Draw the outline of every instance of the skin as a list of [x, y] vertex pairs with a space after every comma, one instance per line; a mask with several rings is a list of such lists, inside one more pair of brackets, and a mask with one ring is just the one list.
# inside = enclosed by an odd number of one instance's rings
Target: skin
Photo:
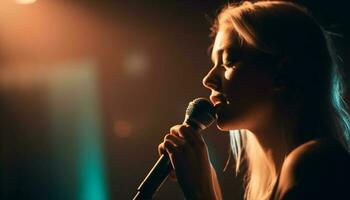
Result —
[[[300, 173], [300, 169], [309, 168], [313, 163], [304, 162], [305, 158], [317, 156], [321, 159], [328, 150], [336, 154], [344, 151], [340, 148], [326, 148], [331, 144], [317, 140], [302, 141], [295, 137], [294, 131], [298, 130], [295, 124], [291, 123], [286, 124], [285, 121], [290, 121], [277, 102], [278, 93], [283, 86], [276, 83], [273, 75], [269, 69], [283, 67], [285, 59], [272, 61], [256, 56], [261, 53], [248, 46], [241, 46], [233, 30], [226, 28], [222, 28], [217, 32], [212, 52], [213, 66], [203, 80], [203, 85], [211, 91], [211, 96], [224, 95], [229, 102], [229, 104], [218, 101], [213, 101], [218, 116], [217, 125], [218, 129], [224, 131], [239, 129], [248, 129], [254, 133], [265, 151], [270, 151], [278, 173], [281, 172], [280, 182], [277, 189], [276, 199], [294, 199], [287, 196], [306, 174]], [[220, 187], [213, 168], [208, 157], [208, 149], [201, 135], [195, 133], [188, 125], [174, 125], [165, 136], [164, 140], [158, 147], [160, 154], [168, 152], [174, 169], [171, 176], [176, 178], [187, 199], [221, 199]], [[310, 181], [306, 187], [314, 185]], [[317, 149], [328, 149], [323, 151]]]
[[[176, 125], [171, 128], [169, 133], [165, 135], [164, 140], [158, 147], [160, 154], [166, 152], [168, 153], [176, 173], [177, 180], [183, 191], [186, 198], [189, 199], [221, 199], [221, 194], [219, 191], [215, 191], [218, 185], [215, 172], [212, 168], [209, 160], [207, 147], [201, 135], [195, 133], [191, 127], [187, 125]], [[172, 176], [174, 177], [174, 171]]]
[[350, 178], [349, 168], [350, 166], [350, 159], [348, 154], [338, 142], [329, 138], [320, 138], [312, 140], [306, 142], [294, 149], [288, 156], [282, 166], [280, 177], [277, 187], [272, 199], [283, 200], [324, 199], [348, 199], [348, 182]]
[[[217, 33], [212, 52], [212, 56], [213, 66], [203, 80], [203, 85], [211, 91], [211, 95], [221, 94], [226, 96], [230, 104], [219, 103], [215, 105], [218, 117], [217, 124], [218, 129], [225, 131], [244, 128], [252, 130], [271, 129], [265, 125], [267, 120], [272, 117], [272, 106], [271, 104], [273, 96], [272, 77], [263, 71], [258, 69], [255, 63], [251, 62], [249, 57], [255, 53], [252, 49], [248, 48], [240, 47], [233, 34], [228, 28]], [[221, 195], [218, 182], [215, 178], [215, 172], [212, 168], [209, 160], [207, 147], [201, 135], [195, 133], [189, 126], [183, 125], [176, 125], [171, 128], [169, 133], [165, 135], [164, 140], [159, 146], [159, 152], [164, 154], [165, 150], [169, 155], [174, 168], [177, 179], [187, 198], [192, 199], [220, 199]]]

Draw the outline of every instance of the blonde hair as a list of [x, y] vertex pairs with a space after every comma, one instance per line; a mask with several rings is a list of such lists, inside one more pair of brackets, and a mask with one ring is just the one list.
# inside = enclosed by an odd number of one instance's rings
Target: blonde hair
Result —
[[247, 173], [245, 177], [247, 183], [245, 195], [244, 194], [245, 199], [259, 199], [263, 200], [269, 198], [272, 191], [275, 183], [277, 179], [277, 174], [275, 166], [271, 156], [270, 152], [265, 152], [259, 143], [257, 139], [254, 134], [248, 130], [230, 130], [230, 139], [231, 147], [235, 156], [236, 164], [235, 168], [237, 173], [239, 171], [242, 157], [242, 152], [244, 147], [244, 151], [247, 163]]
[[[342, 97], [344, 89], [341, 73], [330, 47], [331, 43], [326, 32], [308, 13], [305, 8], [290, 2], [280, 1], [262, 1], [253, 3], [245, 1], [239, 4], [229, 4], [220, 12], [212, 28], [212, 33], [216, 34], [221, 28], [231, 28], [237, 35], [241, 45], [247, 45], [270, 55], [287, 56], [291, 57], [291, 64], [281, 71], [285, 77], [288, 86], [283, 101], [288, 104], [288, 108], [295, 116], [296, 121], [290, 123], [298, 123], [305, 126], [306, 133], [310, 131], [310, 135], [297, 135], [307, 139], [323, 136], [328, 136], [336, 139], [349, 151], [350, 147], [349, 143], [350, 124], [345, 102]], [[278, 175], [271, 154], [263, 149], [254, 134], [248, 130], [230, 130], [230, 136], [231, 148], [236, 160], [236, 172], [238, 172], [243, 155], [247, 163], [245, 199], [250, 200], [262, 200], [269, 199]], [[321, 125], [317, 128], [304, 125], [316, 122]], [[303, 107], [299, 107], [295, 100], [302, 101]]]

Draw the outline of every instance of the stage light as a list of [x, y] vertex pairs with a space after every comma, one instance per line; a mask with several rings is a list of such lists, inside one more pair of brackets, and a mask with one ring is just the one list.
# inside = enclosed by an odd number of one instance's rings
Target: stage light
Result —
[[125, 138], [129, 136], [130, 136], [132, 130], [132, 126], [130, 122], [125, 120], [119, 120], [114, 123], [114, 130], [115, 134], [119, 137]]
[[132, 53], [128, 54], [130, 55], [126, 55], [123, 61], [123, 66], [125, 75], [126, 75], [129, 77], [141, 77], [145, 75], [149, 67], [150, 63], [149, 59], [146, 54], [139, 52], [136, 52]]
[[16, 0], [14, 1], [18, 4], [32, 4], [36, 2], [38, 0]]

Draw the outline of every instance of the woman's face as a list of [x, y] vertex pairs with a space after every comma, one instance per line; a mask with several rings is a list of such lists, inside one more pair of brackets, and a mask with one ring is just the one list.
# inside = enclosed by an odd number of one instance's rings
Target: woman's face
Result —
[[218, 120], [217, 125], [220, 130], [248, 129], [253, 131], [266, 120], [268, 115], [272, 110], [273, 95], [272, 79], [270, 74], [267, 69], [268, 63], [264, 62], [257, 50], [247, 46], [241, 46], [234, 32], [229, 29], [223, 29], [218, 32], [216, 36], [211, 56], [212, 58], [213, 66], [203, 80], [203, 85], [211, 90], [210, 100], [214, 105], [217, 111]]

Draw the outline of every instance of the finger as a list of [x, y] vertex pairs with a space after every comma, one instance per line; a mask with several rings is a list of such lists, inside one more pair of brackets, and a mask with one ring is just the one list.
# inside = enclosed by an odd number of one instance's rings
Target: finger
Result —
[[184, 137], [179, 133], [178, 129], [179, 131], [179, 128], [183, 125], [176, 125], [170, 128], [170, 134], [176, 135], [180, 137]]
[[170, 128], [170, 134], [179, 136], [180, 137], [184, 138], [184, 137], [180, 130], [187, 127], [184, 126], [186, 125], [180, 124], [182, 125], [176, 125]]
[[198, 140], [198, 138], [196, 136], [197, 133], [188, 125], [178, 125], [180, 126], [175, 126], [171, 129], [171, 133], [174, 135], [175, 133], [179, 135], [187, 141], [192, 146], [196, 144], [196, 140]]
[[[158, 145], [158, 151], [159, 155], [161, 155], [165, 153], [166, 153], [166, 151], [164, 145], [164, 141], [170, 138], [169, 137], [170, 134], [166, 134], [164, 137], [163, 141], [162, 143]], [[170, 137], [171, 139], [169, 140], [175, 140], [177, 141], [173, 143], [178, 144], [179, 144], [182, 142], [177, 140], [179, 139], [172, 139], [172, 137]]]
[[[169, 140], [166, 140], [162, 143], [164, 143], [164, 148], [168, 154], [172, 154], [177, 150], [176, 146], [177, 147], [175, 143], [173, 141]], [[168, 156], [173, 156], [171, 155], [170, 155]]]
[[163, 154], [167, 154], [171, 160], [171, 164], [173, 169], [174, 169], [173, 156], [174, 156], [173, 152], [177, 150], [176, 149], [175, 144], [174, 144], [170, 141], [169, 140], [165, 140], [165, 141], [160, 144], [159, 144], [158, 148], [158, 152], [161, 157]]
[[164, 154], [165, 152], [166, 154], [166, 151], [164, 147], [164, 143], [163, 142], [159, 144], [158, 147], [158, 153], [160, 156]]
[[166, 153], [170, 153], [168, 151], [169, 149], [172, 153], [174, 151], [177, 146], [173, 141], [165, 138], [163, 142], [162, 143], [158, 145], [158, 151], [159, 155], [162, 155]]
[[184, 139], [176, 135], [168, 134], [164, 137], [164, 141], [167, 140], [169, 140], [174, 143], [176, 147], [178, 147], [183, 145], [187, 142]]

